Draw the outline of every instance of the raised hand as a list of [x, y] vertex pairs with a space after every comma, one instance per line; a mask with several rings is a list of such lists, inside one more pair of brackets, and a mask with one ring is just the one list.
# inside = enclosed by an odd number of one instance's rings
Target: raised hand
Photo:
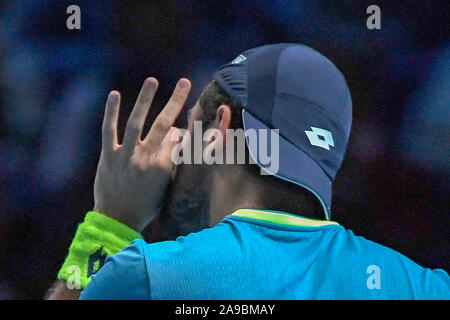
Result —
[[156, 78], [147, 78], [144, 82], [132, 112], [128, 120], [122, 145], [118, 144], [117, 131], [117, 126], [120, 103], [120, 94], [116, 91], [110, 92], [106, 104], [102, 130], [102, 149], [94, 184], [94, 197], [95, 203], [94, 210], [116, 219], [141, 232], [145, 227], [158, 213], [174, 165], [171, 160], [171, 150], [178, 141], [171, 141], [171, 136], [174, 130], [178, 130], [173, 125], [181, 111], [189, 93], [191, 86], [190, 81], [184, 78], [179, 80], [173, 93], [167, 104], [155, 120], [147, 136], [142, 141], [140, 138], [147, 114], [158, 86]]

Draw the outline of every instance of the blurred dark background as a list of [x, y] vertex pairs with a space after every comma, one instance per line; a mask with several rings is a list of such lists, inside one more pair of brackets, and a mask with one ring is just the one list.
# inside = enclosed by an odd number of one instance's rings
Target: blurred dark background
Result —
[[[40, 299], [55, 279], [77, 226], [86, 212], [93, 207], [92, 187], [101, 145], [101, 124], [106, 96], [112, 88], [121, 91], [123, 97], [120, 126], [121, 133], [144, 78], [153, 75], [161, 81], [153, 113], [165, 103], [177, 79], [185, 75], [193, 81], [194, 89], [189, 102], [191, 107], [217, 66], [231, 60], [241, 52], [257, 45], [280, 42], [304, 43], [318, 50], [335, 63], [347, 79], [353, 99], [354, 121], [346, 158], [334, 185], [333, 218], [357, 234], [397, 250], [425, 267], [450, 270], [449, 247], [449, 175], [450, 39], [447, 1], [363, 1], [359, 0], [323, 1], [302, 0], [292, 1], [263, 0], [255, 1], [205, 1], [201, 0], [129, 1], [86, 0], [82, 1], [9, 0], [0, 2], [0, 299]], [[381, 7], [381, 30], [368, 30], [366, 9], [371, 3]], [[81, 30], [68, 30], [66, 7], [76, 3], [81, 9]]]

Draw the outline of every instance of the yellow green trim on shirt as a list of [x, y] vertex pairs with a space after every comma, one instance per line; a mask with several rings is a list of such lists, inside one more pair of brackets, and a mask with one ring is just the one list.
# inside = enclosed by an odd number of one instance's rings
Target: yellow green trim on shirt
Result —
[[340, 225], [336, 222], [302, 217], [283, 212], [266, 210], [252, 209], [239, 209], [231, 214], [235, 216], [253, 219], [283, 225], [289, 226], [310, 227], [318, 227], [332, 225]]

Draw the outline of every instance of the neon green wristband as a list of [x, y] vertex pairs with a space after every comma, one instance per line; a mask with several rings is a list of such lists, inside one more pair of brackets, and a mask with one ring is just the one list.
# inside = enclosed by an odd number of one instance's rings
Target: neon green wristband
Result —
[[75, 236], [69, 249], [68, 255], [58, 274], [58, 279], [67, 281], [70, 288], [84, 289], [91, 279], [91, 276], [97, 272], [104, 264], [106, 258], [119, 252], [126, 247], [133, 241], [142, 237], [140, 233], [120, 222], [98, 212], [90, 211], [87, 214], [83, 223], [79, 225]]

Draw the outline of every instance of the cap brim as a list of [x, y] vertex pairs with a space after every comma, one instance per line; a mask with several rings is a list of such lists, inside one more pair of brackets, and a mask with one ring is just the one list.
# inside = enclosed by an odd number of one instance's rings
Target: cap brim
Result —
[[244, 130], [253, 129], [256, 131], [257, 143], [250, 143], [248, 134], [246, 137], [246, 143], [251, 157], [256, 164], [264, 171], [268, 174], [273, 175], [281, 179], [298, 185], [306, 189], [315, 195], [319, 200], [325, 212], [326, 219], [330, 220], [330, 211], [332, 190], [331, 181], [319, 165], [305, 153], [280, 135], [279, 138], [279, 156], [278, 169], [276, 172], [268, 166], [263, 164], [260, 160], [258, 155], [259, 143], [261, 142], [259, 129], [267, 130], [267, 140], [264, 136], [265, 141], [270, 141], [270, 128], [247, 111], [244, 108], [242, 113]]

